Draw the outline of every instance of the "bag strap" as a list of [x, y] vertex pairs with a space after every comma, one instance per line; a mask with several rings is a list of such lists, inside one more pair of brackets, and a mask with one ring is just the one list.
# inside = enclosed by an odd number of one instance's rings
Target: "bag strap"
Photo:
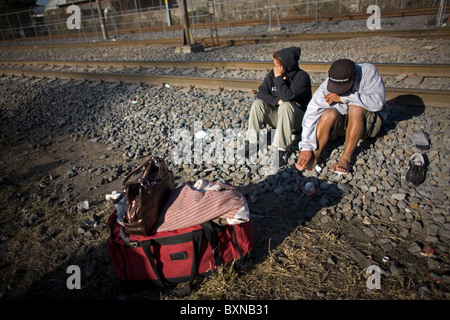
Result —
[[[131, 184], [139, 184], [144, 182], [144, 178], [148, 176], [152, 168], [156, 167], [159, 169], [157, 173], [158, 173], [156, 180], [161, 180], [163, 177], [163, 170], [169, 171], [166, 164], [163, 159], [157, 156], [152, 156], [135, 169], [124, 179], [123, 184], [124, 188], [120, 195], [118, 199], [117, 199], [112, 203], [116, 204], [125, 196], [126, 192], [127, 186]], [[131, 181], [128, 180], [138, 172], [138, 171], [144, 168], [144, 171], [139, 179]]]
[[124, 179], [123, 184], [124, 185], [126, 185], [126, 182], [134, 175], [146, 165], [150, 162], [151, 158], [149, 159], [145, 162], [143, 163], [135, 169]]
[[235, 225], [232, 226], [233, 232], [232, 231], [233, 237], [233, 239], [235, 243], [237, 249], [241, 259], [243, 257], [243, 253], [241, 248], [240, 247], [237, 237], [236, 229]]
[[126, 263], [126, 259], [123, 252], [122, 252], [120, 244], [115, 240], [114, 229], [114, 227], [117, 223], [116, 218], [116, 214], [114, 214], [113, 218], [112, 218], [109, 226], [110, 230], [109, 239], [111, 242], [116, 248], [120, 255], [122, 259], [123, 263], [122, 268], [123, 266], [123, 276], [126, 281], [128, 277], [127, 276], [126, 267], [127, 267]]
[[171, 284], [164, 278], [160, 274], [158, 270], [151, 250], [152, 246], [153, 239], [143, 241], [139, 242], [145, 253], [148, 259], [155, 274], [165, 290], [170, 295], [181, 297], [181, 296], [189, 294], [192, 290], [192, 284], [195, 278], [198, 263], [198, 259], [203, 232], [202, 229], [198, 229], [191, 232], [193, 247], [193, 252], [190, 279], [189, 283], [185, 286], [180, 288], [176, 288], [170, 289]]
[[161, 277], [155, 263], [153, 255], [151, 250], [152, 244], [152, 239], [148, 240], [147, 240], [139, 242], [140, 245], [143, 249], [149, 261], [154, 272], [158, 279], [166, 290], [167, 290], [169, 285], [167, 284], [165, 279]]
[[211, 221], [207, 221], [207, 222], [201, 224], [201, 226], [208, 241], [212, 249], [213, 254], [216, 267], [217, 267], [223, 264], [220, 254], [219, 242], [218, 239], [219, 239], [218, 232], [217, 228], [221, 228], [219, 227], [214, 227]]
[[[154, 165], [159, 168], [160, 167], [165, 167], [165, 164], [163, 159], [159, 157], [153, 156], [152, 156], [135, 169], [124, 179], [123, 184], [124, 185], [126, 185], [128, 180], [140, 170], [144, 167], [144, 171], [142, 175], [141, 174], [141, 179], [146, 177], [149, 173], [153, 166]], [[137, 181], [132, 181], [135, 182]]]
[[[142, 179], [148, 175], [151, 168], [153, 162], [157, 163], [157, 166], [161, 166], [164, 163], [162, 159], [158, 157], [151, 156], [151, 157], [131, 172], [124, 180], [122, 184], [123, 184], [124, 188], [120, 195], [117, 199], [112, 202], [116, 204], [125, 196], [126, 192], [127, 186], [131, 184], [142, 183]], [[144, 171], [140, 179], [131, 181], [129, 181], [130, 178], [135, 175], [140, 169], [144, 168]]]

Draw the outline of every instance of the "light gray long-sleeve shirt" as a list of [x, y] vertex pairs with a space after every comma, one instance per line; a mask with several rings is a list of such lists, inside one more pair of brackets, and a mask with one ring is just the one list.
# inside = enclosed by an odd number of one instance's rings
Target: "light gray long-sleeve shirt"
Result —
[[343, 115], [347, 114], [349, 105], [356, 105], [362, 107], [371, 112], [378, 112], [383, 120], [387, 119], [388, 111], [388, 107], [385, 101], [386, 96], [384, 83], [378, 71], [374, 65], [369, 63], [356, 64], [356, 71], [357, 79], [349, 92], [341, 96], [341, 103], [335, 103], [330, 106], [326, 101], [324, 97], [328, 93], [327, 88], [328, 78], [323, 82], [315, 92], [307, 108], [303, 118], [302, 138], [299, 144], [299, 150], [317, 150], [317, 145], [316, 126], [321, 116], [326, 109], [334, 108]]

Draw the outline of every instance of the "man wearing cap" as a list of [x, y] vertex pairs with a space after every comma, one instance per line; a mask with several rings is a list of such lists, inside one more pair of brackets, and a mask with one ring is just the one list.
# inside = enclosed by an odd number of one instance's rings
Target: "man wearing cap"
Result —
[[385, 88], [384, 83], [378, 71], [374, 65], [369, 63], [356, 64], [352, 61], [347, 59], [340, 59], [333, 63], [328, 72], [328, 77], [319, 87], [314, 94], [308, 106], [303, 119], [302, 139], [299, 145], [300, 155], [295, 167], [301, 171], [310, 171], [314, 169], [327, 142], [341, 136], [345, 136], [345, 143], [344, 150], [338, 162], [332, 166], [331, 171], [341, 174], [345, 174], [349, 171], [352, 155], [360, 139], [375, 137], [381, 128], [382, 121], [386, 119], [388, 114], [387, 104], [385, 102]]

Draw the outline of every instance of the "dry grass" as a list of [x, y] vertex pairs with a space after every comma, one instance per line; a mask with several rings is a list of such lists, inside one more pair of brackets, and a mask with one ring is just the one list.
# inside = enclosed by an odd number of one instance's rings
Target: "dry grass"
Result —
[[414, 285], [407, 278], [389, 276], [382, 278], [382, 290], [368, 290], [366, 285], [367, 277], [366, 270], [351, 261], [344, 251], [351, 246], [345, 239], [340, 238], [335, 234], [333, 229], [321, 232], [305, 226], [301, 226], [290, 235], [275, 249], [270, 249], [263, 261], [237, 273], [230, 266], [222, 268], [209, 279], [205, 280], [190, 298], [211, 300], [222, 299], [230, 300], [241, 299], [274, 300], [287, 300], [342, 299], [349, 300], [372, 299], [415, 299], [419, 298], [414, 289]]

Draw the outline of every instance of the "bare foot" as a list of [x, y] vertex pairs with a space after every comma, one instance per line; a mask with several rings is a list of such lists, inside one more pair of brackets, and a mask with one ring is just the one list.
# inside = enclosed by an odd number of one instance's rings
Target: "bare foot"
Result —
[[306, 170], [308, 172], [312, 171], [316, 165], [317, 161], [315, 156], [313, 152], [308, 150], [303, 150], [305, 151], [301, 151], [299, 158], [295, 166], [300, 171]]
[[344, 174], [348, 172], [350, 167], [350, 160], [345, 158], [341, 158], [337, 163], [332, 166], [331, 171]]

